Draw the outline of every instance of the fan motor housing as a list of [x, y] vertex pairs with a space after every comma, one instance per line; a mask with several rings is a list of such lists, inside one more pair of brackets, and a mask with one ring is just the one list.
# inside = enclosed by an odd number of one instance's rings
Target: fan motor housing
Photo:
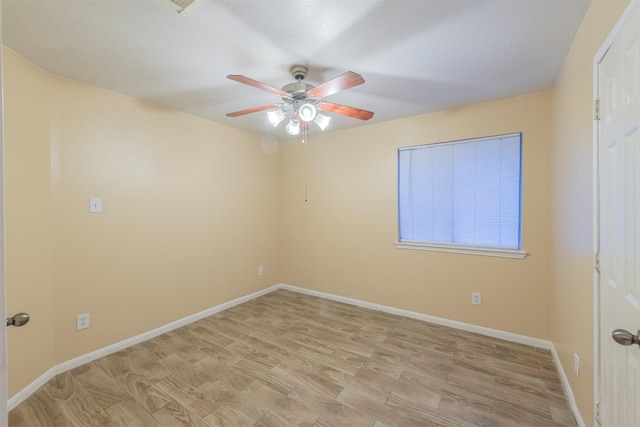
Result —
[[[297, 82], [288, 84], [282, 87], [282, 90], [289, 93], [291, 99], [296, 100], [303, 99], [307, 99], [307, 91], [313, 88], [314, 86], [299, 81]], [[283, 97], [283, 100], [287, 101], [288, 98]]]
[[288, 93], [289, 97], [282, 97], [286, 102], [291, 103], [298, 101], [307, 99], [307, 92], [315, 86], [303, 82], [308, 72], [308, 67], [301, 65], [292, 65], [290, 68], [290, 72], [296, 81], [296, 82], [288, 84], [282, 87], [282, 90]]

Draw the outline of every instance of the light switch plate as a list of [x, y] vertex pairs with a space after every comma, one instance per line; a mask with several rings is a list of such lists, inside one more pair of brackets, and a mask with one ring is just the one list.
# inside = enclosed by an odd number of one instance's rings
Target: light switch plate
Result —
[[102, 212], [102, 202], [101, 198], [90, 198], [90, 212], [93, 213], [98, 213]]

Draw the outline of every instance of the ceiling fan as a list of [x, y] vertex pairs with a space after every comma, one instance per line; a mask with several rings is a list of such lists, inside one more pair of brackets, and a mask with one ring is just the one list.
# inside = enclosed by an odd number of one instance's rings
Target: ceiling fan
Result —
[[233, 112], [225, 114], [230, 117], [235, 117], [266, 110], [269, 121], [275, 127], [289, 116], [290, 120], [285, 129], [290, 135], [297, 135], [302, 130], [306, 130], [309, 122], [313, 121], [324, 131], [332, 118], [318, 112], [332, 113], [368, 121], [374, 114], [373, 112], [357, 108], [324, 101], [321, 99], [336, 93], [359, 85], [365, 82], [362, 76], [356, 73], [349, 71], [316, 86], [303, 82], [308, 72], [308, 67], [301, 65], [293, 65], [289, 71], [297, 82], [287, 84], [280, 89], [241, 75], [227, 75], [229, 79], [261, 89], [281, 97], [284, 103], [275, 103]]

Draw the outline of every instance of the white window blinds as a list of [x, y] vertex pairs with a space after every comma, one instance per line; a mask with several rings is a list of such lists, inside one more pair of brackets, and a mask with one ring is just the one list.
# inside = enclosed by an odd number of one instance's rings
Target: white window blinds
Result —
[[502, 249], [520, 249], [521, 205], [521, 133], [503, 136], [421, 146], [399, 150], [399, 229], [401, 242], [416, 242]]

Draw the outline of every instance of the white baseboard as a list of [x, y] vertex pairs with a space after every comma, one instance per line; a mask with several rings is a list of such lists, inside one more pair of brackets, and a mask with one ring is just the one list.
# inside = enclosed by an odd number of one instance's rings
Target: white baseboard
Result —
[[15, 395], [8, 400], [8, 410], [12, 410], [55, 376], [61, 373], [142, 342], [220, 312], [279, 289], [279, 285], [275, 285], [270, 287], [216, 306], [152, 330], [78, 357], [62, 363], [53, 367]]
[[574, 416], [579, 427], [586, 427], [584, 421], [581, 416], [571, 388], [568, 379], [560, 361], [559, 356], [554, 346], [552, 346], [551, 351], [556, 367], [558, 371], [564, 392], [567, 399], [570, 407]]
[[530, 337], [480, 326], [391, 307], [337, 295], [298, 287], [285, 284], [278, 284], [270, 287], [216, 306], [155, 329], [81, 356], [62, 363], [53, 367], [15, 395], [8, 400], [8, 409], [12, 410], [55, 376], [74, 368], [181, 327], [277, 290], [282, 289], [345, 303], [356, 306], [388, 313], [450, 327], [500, 339], [550, 350], [559, 374], [566, 397], [579, 427], [584, 427], [585, 425], [577, 407], [573, 393], [555, 348], [552, 342]]
[[521, 335], [489, 328], [443, 318], [391, 307], [327, 293], [321, 292], [284, 284], [278, 284], [275, 288], [288, 290], [296, 292], [319, 297], [361, 307], [424, 321], [496, 338], [540, 348], [551, 349], [552, 343], [548, 341]]

